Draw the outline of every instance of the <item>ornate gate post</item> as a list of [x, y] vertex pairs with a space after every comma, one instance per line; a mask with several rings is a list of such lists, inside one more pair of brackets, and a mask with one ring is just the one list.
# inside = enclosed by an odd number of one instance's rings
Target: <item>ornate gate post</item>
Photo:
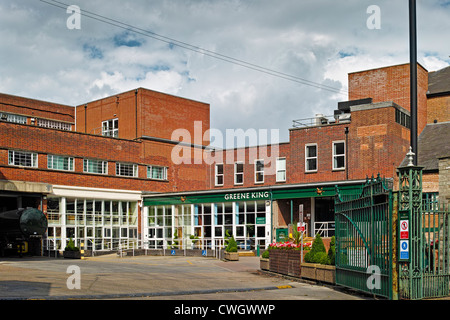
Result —
[[424, 261], [423, 252], [422, 219], [422, 171], [423, 167], [414, 166], [413, 161], [414, 153], [410, 150], [407, 155], [409, 160], [407, 166], [398, 168], [399, 176], [399, 182], [398, 239], [398, 255], [399, 277], [399, 292], [400, 298], [407, 299], [421, 299], [423, 296], [423, 268]]

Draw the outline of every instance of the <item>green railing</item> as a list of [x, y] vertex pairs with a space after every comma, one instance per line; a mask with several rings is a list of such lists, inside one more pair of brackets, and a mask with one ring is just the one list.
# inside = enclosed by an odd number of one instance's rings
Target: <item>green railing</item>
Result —
[[358, 193], [342, 194], [337, 188], [335, 200], [336, 244], [336, 284], [390, 299], [392, 298], [392, 190], [386, 187], [386, 181], [379, 177], [369, 179]]
[[[450, 238], [449, 209], [440, 204], [436, 197], [422, 196], [422, 167], [408, 166], [399, 168], [399, 251], [399, 298], [404, 299], [416, 300], [429, 298], [444, 297], [449, 295], [450, 267]], [[408, 223], [407, 233], [402, 234], [401, 224]], [[400, 250], [403, 250], [403, 257]]]

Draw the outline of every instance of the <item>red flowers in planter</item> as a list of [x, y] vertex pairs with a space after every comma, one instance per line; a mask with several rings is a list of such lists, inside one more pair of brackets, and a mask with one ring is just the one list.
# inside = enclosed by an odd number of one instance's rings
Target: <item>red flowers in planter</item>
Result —
[[[288, 242], [278, 243], [274, 242], [269, 245], [269, 249], [275, 249], [294, 250], [300, 250], [301, 248], [301, 243], [297, 244], [296, 244], [292, 242]], [[308, 242], [303, 244], [303, 250], [310, 250], [312, 245], [312, 243]]]

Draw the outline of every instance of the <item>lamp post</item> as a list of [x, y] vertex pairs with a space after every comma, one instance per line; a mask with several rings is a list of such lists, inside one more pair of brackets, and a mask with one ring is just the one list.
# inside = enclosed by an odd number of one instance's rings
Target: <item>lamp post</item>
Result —
[[417, 167], [417, 158], [418, 154], [417, 145], [417, 138], [418, 134], [417, 129], [417, 39], [416, 16], [416, 0], [409, 0], [409, 24], [410, 46], [410, 103], [411, 121], [410, 142], [413, 154], [414, 152], [413, 164]]

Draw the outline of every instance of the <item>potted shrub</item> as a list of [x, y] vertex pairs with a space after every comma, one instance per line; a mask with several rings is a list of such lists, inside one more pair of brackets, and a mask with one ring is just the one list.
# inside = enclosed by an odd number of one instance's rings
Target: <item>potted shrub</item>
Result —
[[70, 238], [64, 250], [63, 255], [64, 258], [79, 259], [81, 259], [81, 253], [79, 248], [75, 246], [73, 240]]
[[335, 269], [334, 265], [335, 257], [335, 239], [336, 238], [332, 237], [328, 254], [319, 233], [317, 234], [312, 245], [311, 249], [305, 256], [305, 263], [302, 264], [301, 271], [301, 275], [302, 277], [324, 282], [335, 283]]
[[228, 242], [228, 244], [225, 250], [224, 257], [226, 260], [233, 261], [237, 261], [239, 260], [239, 256], [238, 251], [237, 244], [234, 238], [235, 237], [231, 237]]

